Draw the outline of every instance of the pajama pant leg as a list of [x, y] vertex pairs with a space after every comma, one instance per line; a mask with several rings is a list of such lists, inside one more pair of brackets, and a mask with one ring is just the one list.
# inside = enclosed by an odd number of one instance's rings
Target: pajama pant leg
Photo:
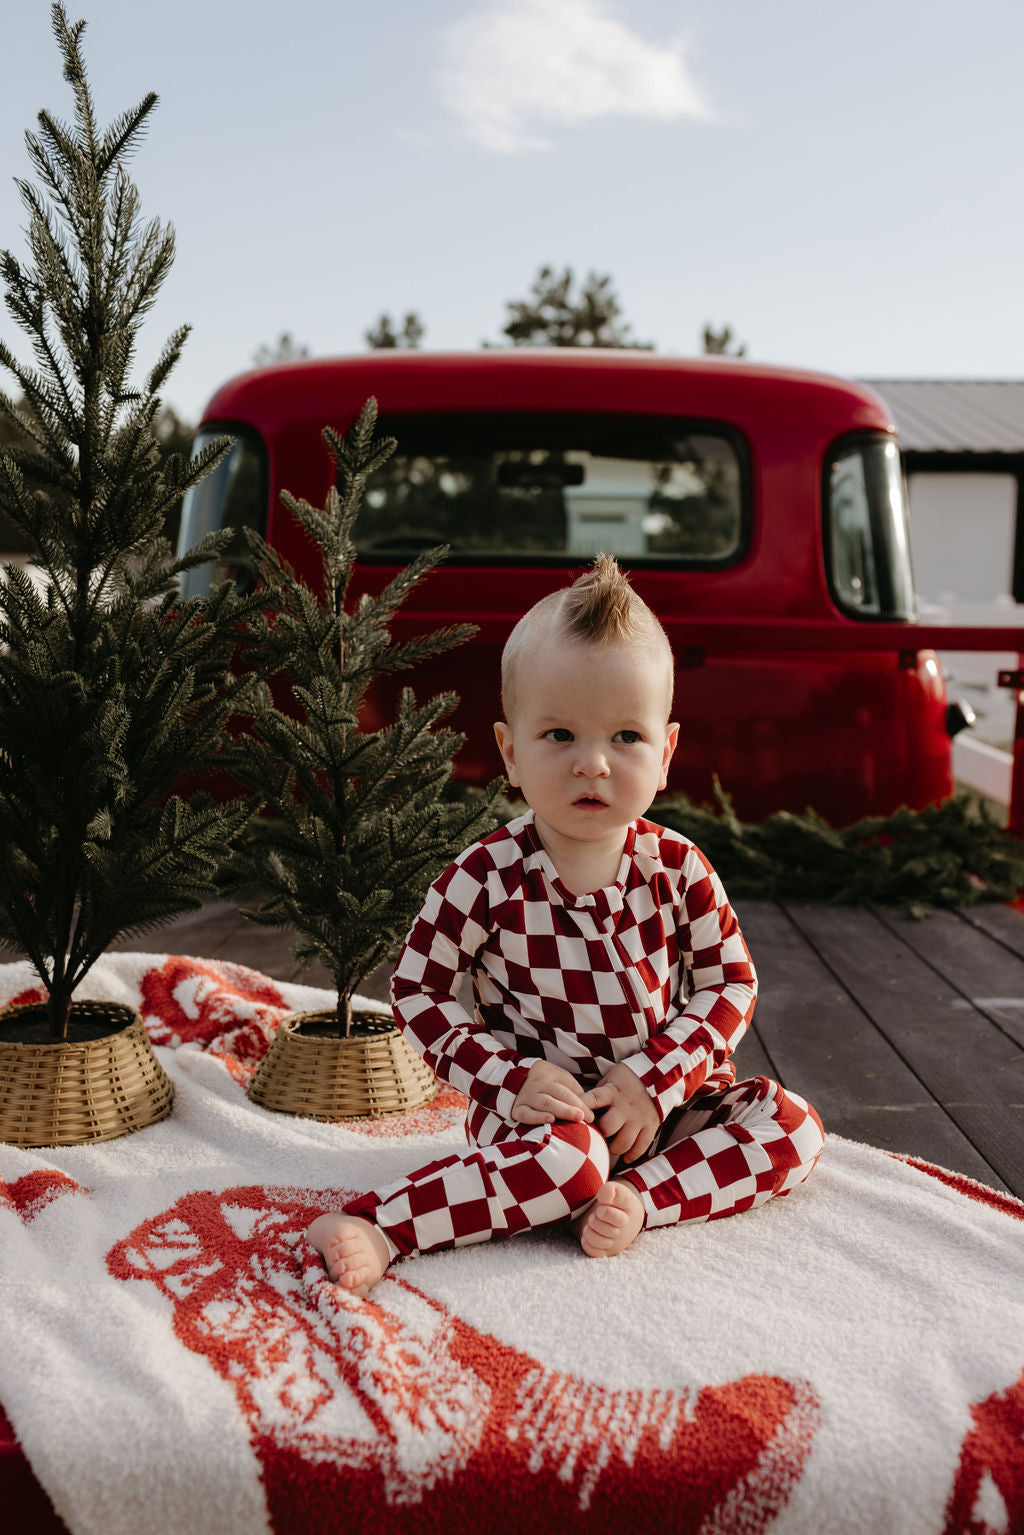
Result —
[[525, 1129], [499, 1141], [439, 1160], [377, 1192], [365, 1194], [345, 1205], [345, 1212], [372, 1220], [386, 1237], [392, 1257], [441, 1250], [564, 1221], [587, 1205], [607, 1179], [610, 1153], [598, 1129], [582, 1123], [558, 1122]]
[[810, 1174], [825, 1141], [819, 1117], [804, 1099], [761, 1076], [736, 1084], [725, 1092], [677, 1110], [666, 1119], [655, 1151], [641, 1162], [617, 1169], [615, 1176], [631, 1183], [639, 1192], [645, 1208], [647, 1227], [706, 1221], [743, 1211], [787, 1193]]

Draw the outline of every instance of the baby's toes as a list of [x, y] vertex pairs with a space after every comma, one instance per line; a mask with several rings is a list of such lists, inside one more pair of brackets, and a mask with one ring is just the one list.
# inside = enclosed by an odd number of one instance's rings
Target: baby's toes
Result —
[[602, 1188], [590, 1210], [581, 1233], [581, 1247], [590, 1256], [613, 1256], [631, 1245], [643, 1224], [643, 1207], [638, 1194], [632, 1187], [613, 1181]]
[[618, 1228], [611, 1222], [594, 1215], [587, 1224], [586, 1231], [587, 1237], [594, 1243], [606, 1246], [615, 1242], [618, 1235]]
[[361, 1244], [349, 1238], [340, 1238], [333, 1244], [327, 1256], [327, 1266], [333, 1277], [341, 1282], [345, 1282], [346, 1278], [359, 1273], [365, 1266], [365, 1257]]
[[627, 1224], [629, 1218], [627, 1212], [614, 1205], [598, 1204], [594, 1209], [591, 1217], [593, 1226], [610, 1234], [614, 1234]]
[[380, 1276], [365, 1252], [360, 1251], [341, 1259], [341, 1266], [335, 1282], [356, 1298], [363, 1298]]
[[335, 1241], [326, 1246], [323, 1254], [325, 1266], [329, 1276], [332, 1280], [339, 1282], [344, 1274], [347, 1266], [347, 1261], [344, 1253], [340, 1250], [341, 1245], [340, 1241]]
[[592, 1257], [606, 1256], [613, 1245], [613, 1237], [608, 1233], [601, 1231], [592, 1221], [587, 1223], [580, 1236], [580, 1245], [585, 1254]]

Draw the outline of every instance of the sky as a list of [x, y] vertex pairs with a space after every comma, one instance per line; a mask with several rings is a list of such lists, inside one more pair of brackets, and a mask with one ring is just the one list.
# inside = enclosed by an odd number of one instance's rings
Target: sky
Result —
[[[145, 214], [175, 226], [177, 259], [140, 339], [139, 364], [152, 363], [171, 329], [188, 322], [193, 332], [163, 394], [181, 415], [194, 421], [218, 384], [251, 365], [255, 351], [287, 331], [315, 357], [360, 352], [378, 315], [418, 311], [429, 350], [471, 349], [500, 339], [509, 301], [526, 295], [541, 264], [610, 276], [634, 337], [669, 355], [696, 355], [705, 323], [730, 326], [752, 359], [864, 378], [1024, 378], [1024, 198], [1022, 194], [1024, 5], [1014, 0], [862, 0], [854, 7], [798, 0], [397, 0], [373, 7], [350, 0], [176, 0], [175, 6], [84, 0], [68, 16], [88, 20], [83, 49], [102, 124], [155, 90], [161, 100], [131, 167]], [[0, 247], [25, 258], [25, 219], [13, 178], [31, 174], [23, 140], [41, 107], [67, 120], [74, 110], [50, 27], [48, 0], [23, 0], [4, 14], [4, 86], [0, 96]], [[2, 313], [0, 337], [24, 356], [14, 320]]]

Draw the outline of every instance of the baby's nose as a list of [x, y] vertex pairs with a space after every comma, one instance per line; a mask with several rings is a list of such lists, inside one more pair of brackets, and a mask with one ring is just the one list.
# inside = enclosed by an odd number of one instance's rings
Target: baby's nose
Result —
[[607, 756], [601, 747], [580, 742], [580, 748], [577, 756], [574, 770], [577, 775], [591, 778], [607, 776], [609, 772], [609, 766]]

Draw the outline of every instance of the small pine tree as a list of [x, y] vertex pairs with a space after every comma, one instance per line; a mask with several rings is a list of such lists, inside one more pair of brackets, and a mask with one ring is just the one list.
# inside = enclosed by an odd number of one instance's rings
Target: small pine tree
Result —
[[746, 355], [747, 347], [735, 340], [731, 327], [727, 324], [717, 330], [710, 322], [704, 326], [702, 337], [702, 350], [705, 355], [730, 356], [741, 358]]
[[285, 331], [280, 333], [274, 344], [261, 344], [252, 355], [252, 364], [259, 368], [305, 359], [310, 356], [309, 347], [296, 341], [290, 332]]
[[470, 637], [474, 627], [460, 623], [402, 642], [392, 641], [388, 627], [407, 597], [445, 551], [425, 551], [377, 596], [364, 595], [349, 608], [345, 600], [356, 554], [350, 540], [367, 477], [393, 453], [395, 440], [375, 438], [376, 402], [371, 399], [344, 438], [328, 427], [323, 434], [337, 474], [323, 511], [284, 492], [281, 498], [314, 542], [322, 559], [322, 588], [314, 594], [274, 552], [252, 541], [277, 613], [270, 630], [273, 655], [293, 689], [294, 711], [278, 709], [265, 683], [256, 698], [254, 731], [241, 739], [238, 772], [275, 816], [252, 821], [238, 863], [240, 883], [254, 883], [269, 893], [259, 907], [244, 914], [256, 922], [297, 929], [296, 958], [303, 963], [321, 962], [331, 971], [338, 993], [338, 1025], [347, 1038], [352, 1028], [352, 995], [364, 977], [395, 953], [421, 905], [428, 885], [464, 846], [495, 825], [501, 780], [460, 801], [443, 798], [462, 736], [436, 725], [458, 702], [450, 692], [417, 707], [411, 690], [403, 688], [394, 721], [379, 731], [362, 731], [358, 724], [361, 705], [371, 681], [442, 653]]
[[30, 259], [23, 265], [8, 251], [0, 259], [8, 311], [31, 339], [36, 367], [25, 366], [0, 342], [0, 363], [20, 384], [20, 401], [0, 393], [0, 412], [17, 430], [0, 459], [0, 510], [23, 536], [31, 568], [9, 565], [0, 572], [0, 945], [28, 955], [47, 992], [51, 1034], [66, 1039], [73, 991], [100, 954], [118, 937], [149, 931], [210, 895], [221, 852], [249, 815], [243, 800], [218, 807], [202, 796], [186, 802], [172, 791], [183, 774], [206, 772], [221, 753], [226, 723], [250, 683], [233, 678], [229, 665], [244, 623], [259, 624], [255, 599], [240, 600], [226, 584], [208, 599], [179, 604], [177, 576], [213, 558], [223, 534], [176, 560], [164, 535], [165, 514], [215, 463], [226, 445], [212, 445], [189, 465], [179, 453], [162, 460], [157, 433], [161, 388], [181, 350], [187, 330], [172, 335], [141, 391], [129, 383], [137, 334], [173, 259], [173, 233], [156, 222], [140, 225], [138, 193], [123, 168], [157, 100], [152, 94], [102, 132], [98, 127], [80, 49], [83, 21], [71, 26], [59, 3], [50, 13], [76, 106], [73, 126], [40, 112], [38, 133], [25, 136], [40, 185], [18, 182], [27, 213]]
[[416, 311], [410, 311], [405, 316], [399, 329], [388, 312], [381, 313], [376, 325], [364, 332], [364, 338], [368, 347], [372, 350], [385, 350], [392, 349], [415, 350], [419, 349], [425, 332], [425, 328]]
[[623, 321], [620, 303], [611, 286], [612, 277], [591, 272], [577, 294], [573, 292], [574, 276], [570, 266], [559, 275], [549, 265], [541, 266], [527, 299], [507, 303], [509, 316], [502, 333], [514, 345], [536, 345], [649, 349], [649, 344], [629, 339], [630, 325]]

